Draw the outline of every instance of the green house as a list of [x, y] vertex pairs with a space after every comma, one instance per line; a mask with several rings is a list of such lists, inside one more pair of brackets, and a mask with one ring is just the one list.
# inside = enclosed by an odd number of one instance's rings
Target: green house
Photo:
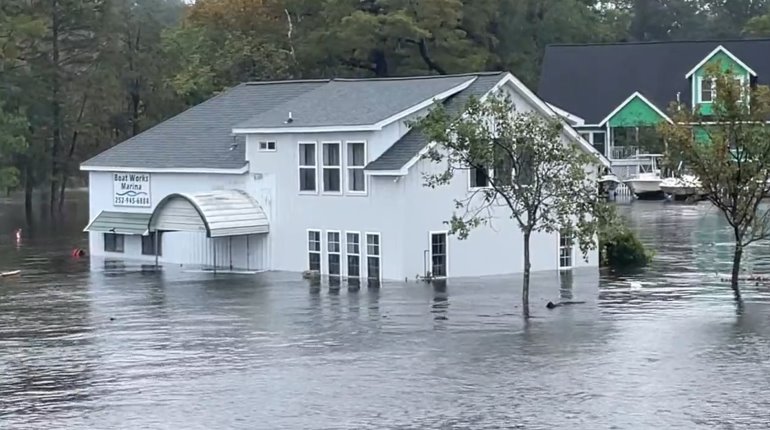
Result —
[[770, 38], [726, 41], [690, 41], [573, 45], [551, 45], [546, 50], [538, 93], [587, 140], [610, 159], [617, 174], [625, 176], [635, 169], [632, 157], [638, 153], [659, 153], [664, 151], [664, 144], [654, 128], [663, 121], [672, 121], [666, 113], [673, 102], [686, 103], [706, 114], [710, 113], [715, 95], [714, 83], [706, 75], [706, 69], [714, 64], [733, 73], [736, 79], [745, 85], [770, 84]]

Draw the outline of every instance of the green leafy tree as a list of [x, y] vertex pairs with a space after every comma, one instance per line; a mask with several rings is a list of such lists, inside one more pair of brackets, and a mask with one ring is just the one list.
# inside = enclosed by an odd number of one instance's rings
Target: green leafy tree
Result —
[[450, 183], [455, 174], [467, 172], [469, 168], [482, 173], [485, 186], [456, 201], [457, 210], [448, 222], [451, 232], [464, 240], [473, 229], [489, 222], [494, 217], [500, 218], [504, 215], [514, 221], [523, 234], [524, 259], [522, 300], [525, 318], [529, 316], [530, 252], [530, 239], [535, 232], [567, 234], [576, 241], [584, 254], [597, 246], [598, 219], [595, 215], [603, 205], [596, 182], [589, 177], [597, 161], [563, 138], [563, 126], [560, 121], [532, 113], [517, 112], [510, 99], [502, 95], [495, 95], [483, 101], [471, 100], [461, 116], [452, 115], [440, 106], [416, 124], [435, 145], [426, 156], [441, 167], [438, 173], [427, 173], [425, 186], [436, 187]]
[[765, 37], [770, 36], [770, 13], [766, 13], [768, 14], [752, 17], [747, 23], [744, 29], [744, 33], [750, 36], [761, 37]]
[[277, 0], [199, 0], [187, 9], [182, 25], [175, 29], [167, 31], [165, 37], [165, 52], [177, 68], [169, 80], [179, 93], [184, 96], [189, 104], [194, 104], [206, 99], [216, 92], [238, 83], [251, 80], [283, 79], [293, 77], [292, 71], [291, 46], [289, 42], [287, 16], [282, 2]]
[[322, 25], [316, 26], [308, 34], [307, 42], [302, 53], [311, 56], [314, 50], [319, 61], [318, 54], [334, 58], [340, 65], [353, 71], [358, 70], [381, 77], [416, 74], [442, 74], [483, 70], [491, 60], [490, 47], [494, 42], [487, 29], [494, 16], [493, 2], [486, 0], [471, 2], [456, 0], [424, 0], [417, 2], [409, 0], [327, 0], [319, 15]]
[[767, 195], [770, 182], [770, 125], [766, 122], [770, 115], [770, 90], [765, 86], [748, 87], [737, 81], [731, 70], [721, 70], [718, 65], [708, 69], [708, 77], [714, 79], [716, 87], [716, 96], [710, 110], [674, 105], [671, 110], [672, 124], [663, 123], [659, 129], [668, 142], [670, 160], [681, 160], [699, 178], [709, 200], [724, 216], [734, 233], [734, 251], [731, 278], [731, 286], [737, 301], [741, 299], [739, 280], [741, 262], [744, 250], [749, 245], [770, 236], [770, 207], [761, 205], [762, 199]]
[[[597, 6], [596, 2], [581, 0], [503, 0], [492, 7], [499, 11], [496, 19], [490, 29], [494, 39], [498, 40], [493, 51], [499, 62], [495, 68], [512, 71], [527, 84], [536, 85], [546, 45], [559, 43], [590, 43], [615, 41], [622, 37], [618, 32], [626, 27], [625, 21], [627, 17], [614, 8], [609, 11]], [[619, 25], [618, 20], [624, 21]]]
[[26, 134], [28, 125], [26, 117], [18, 112], [13, 112], [6, 109], [0, 103], [0, 192], [7, 192], [12, 189], [16, 188], [19, 184], [19, 171], [15, 165], [15, 157], [19, 154], [23, 153], [27, 148]]

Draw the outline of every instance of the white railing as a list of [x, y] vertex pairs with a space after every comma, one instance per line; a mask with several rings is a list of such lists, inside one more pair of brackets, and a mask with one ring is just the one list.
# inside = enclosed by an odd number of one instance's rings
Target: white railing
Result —
[[636, 146], [621, 146], [617, 147], [611, 147], [611, 155], [610, 159], [613, 160], [626, 159], [633, 156], [637, 154], [640, 148]]

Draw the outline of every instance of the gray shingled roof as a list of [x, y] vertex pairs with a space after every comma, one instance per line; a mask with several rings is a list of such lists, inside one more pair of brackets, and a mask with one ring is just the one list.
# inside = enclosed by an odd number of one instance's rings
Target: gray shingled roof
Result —
[[[448, 107], [458, 111], [463, 108], [470, 96], [481, 96], [490, 90], [502, 77], [502, 72], [461, 75], [407, 78], [339, 80], [289, 81], [241, 84], [93, 157], [81, 164], [86, 167], [238, 169], [246, 165], [244, 138], [238, 137], [237, 145], [233, 148], [232, 128], [286, 127], [285, 121], [290, 110], [294, 120], [289, 127], [364, 125], [374, 124], [473, 79], [469, 87], [445, 101]], [[371, 170], [386, 170], [399, 169], [423, 148], [427, 143], [418, 132], [409, 132], [378, 159], [366, 166]]]
[[[287, 128], [337, 126], [358, 126], [375, 124], [471, 80], [474, 76], [432, 76], [430, 77], [373, 79], [351, 80], [344, 79], [332, 81], [263, 113], [257, 115], [236, 125], [235, 128]], [[286, 123], [291, 112], [292, 122]]]
[[256, 114], [267, 111], [280, 104], [325, 85], [328, 81], [307, 81], [251, 83], [241, 84], [178, 115], [85, 161], [81, 166], [92, 167], [180, 168], [237, 169], [246, 165], [243, 139], [230, 151], [233, 141], [231, 134], [234, 125]]
[[[365, 170], [382, 171], [396, 170], [400, 169], [422, 150], [429, 142], [420, 131], [412, 129], [386, 151], [377, 159], [367, 165]], [[480, 98], [491, 90], [504, 76], [505, 72], [476, 73], [477, 78], [468, 88], [445, 100], [445, 106], [450, 113], [459, 114], [471, 97]]]

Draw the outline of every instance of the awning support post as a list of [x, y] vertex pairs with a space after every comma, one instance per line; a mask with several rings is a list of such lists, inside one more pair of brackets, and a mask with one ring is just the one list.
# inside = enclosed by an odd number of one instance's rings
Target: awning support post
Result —
[[159, 234], [157, 230], [154, 232], [150, 234], [154, 234], [154, 243], [155, 263], [155, 269], [157, 270], [159, 266]]
[[210, 238], [212, 244], [213, 252], [213, 271], [215, 275], [217, 272], [217, 264], [216, 251], [215, 238]]
[[232, 255], [232, 236], [229, 236], [229, 269], [232, 273], [233, 270]]
[[250, 269], [250, 245], [249, 241], [250, 235], [246, 235], [246, 268], [248, 272]]

